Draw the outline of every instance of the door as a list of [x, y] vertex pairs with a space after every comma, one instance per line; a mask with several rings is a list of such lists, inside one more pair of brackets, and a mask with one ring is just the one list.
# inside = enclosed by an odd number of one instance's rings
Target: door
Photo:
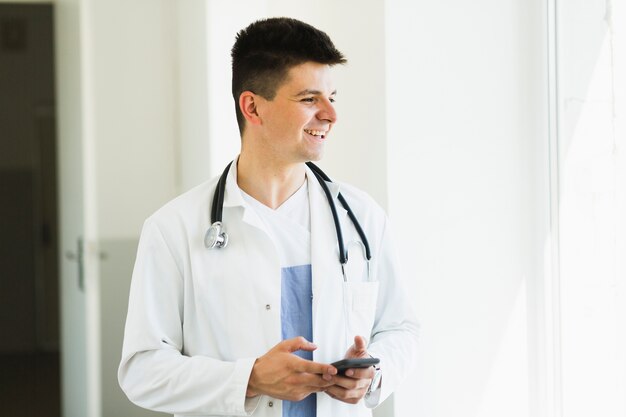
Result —
[[58, 417], [60, 413], [60, 402], [57, 245], [55, 113], [52, 27], [52, 6], [43, 4], [10, 4], [0, 1], [0, 188], [1, 192], [0, 217], [0, 314], [0, 330], [4, 336], [0, 340], [0, 400], [3, 415], [26, 417], [33, 415], [44, 417]]

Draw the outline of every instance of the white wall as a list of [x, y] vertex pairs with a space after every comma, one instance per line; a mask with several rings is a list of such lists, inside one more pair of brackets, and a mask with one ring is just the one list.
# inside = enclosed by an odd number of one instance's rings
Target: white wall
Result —
[[93, 115], [91, 130], [93, 137], [95, 159], [95, 178], [98, 192], [96, 196], [98, 237], [102, 239], [135, 238], [145, 218], [177, 192], [177, 163], [178, 109], [176, 14], [175, 4], [166, 0], [156, 1], [90, 0], [88, 4], [88, 34], [92, 48], [88, 63]]
[[420, 365], [414, 379], [397, 396], [399, 415], [439, 416], [519, 416], [538, 415], [538, 343], [533, 336], [537, 326], [537, 299], [542, 267], [542, 242], [547, 229], [547, 171], [546, 146], [545, 23], [543, 2], [481, 0], [477, 2], [386, 2], [387, 58], [387, 124], [389, 212], [396, 227], [396, 240], [422, 326]]
[[209, 130], [210, 128], [208, 103], [211, 91], [208, 86], [209, 77], [207, 9], [209, 4], [203, 0], [189, 0], [178, 3], [176, 16], [177, 20], [177, 59], [175, 63], [178, 88], [177, 102], [178, 128], [178, 136], [177, 157], [179, 165], [178, 191], [183, 191], [191, 188], [210, 175], [207, 162], [210, 154]]
[[623, 153], [626, 140], [626, 7], [623, 1], [594, 1], [558, 2], [558, 36], [559, 80], [558, 99], [559, 121], [560, 251], [562, 312], [561, 345], [563, 414], [569, 417], [580, 417], [592, 414], [613, 417], [626, 415], [626, 300], [626, 158]]

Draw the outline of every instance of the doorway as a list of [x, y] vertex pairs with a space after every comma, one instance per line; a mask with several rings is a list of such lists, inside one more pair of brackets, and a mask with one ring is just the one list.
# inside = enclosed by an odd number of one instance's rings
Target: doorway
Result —
[[0, 406], [3, 414], [15, 417], [28, 416], [60, 417], [59, 322], [59, 289], [56, 142], [53, 29], [53, 10], [51, 4], [22, 4], [0, 3], [0, 189], [1, 193], [0, 220], [0, 330], [4, 336], [0, 340]]

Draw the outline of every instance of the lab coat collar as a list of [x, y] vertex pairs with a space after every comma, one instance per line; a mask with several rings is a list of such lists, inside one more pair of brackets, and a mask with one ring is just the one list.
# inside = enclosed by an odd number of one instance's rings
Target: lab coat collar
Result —
[[[306, 174], [308, 179], [312, 180], [315, 184], [326, 202], [326, 197], [321, 186], [315, 176], [312, 170], [306, 165]], [[340, 187], [337, 183], [325, 181], [333, 198], [336, 200], [340, 191]], [[336, 204], [338, 210], [343, 208], [337, 201]], [[309, 183], [309, 187], [312, 185]]]
[[224, 207], [246, 207], [242, 194], [237, 182], [237, 170], [238, 156], [231, 164], [227, 178], [225, 190], [224, 203]]
[[226, 182], [224, 201], [223, 207], [226, 209], [234, 209], [241, 206], [242, 210], [238, 213], [241, 213], [241, 220], [246, 223], [259, 229], [267, 233], [267, 231], [262, 221], [254, 209], [251, 208], [245, 201], [237, 181], [237, 165], [239, 157], [237, 157], [232, 163], [229, 169]]

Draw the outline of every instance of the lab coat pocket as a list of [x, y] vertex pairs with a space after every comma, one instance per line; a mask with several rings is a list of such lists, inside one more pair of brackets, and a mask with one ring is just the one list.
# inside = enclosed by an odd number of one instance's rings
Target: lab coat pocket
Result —
[[344, 282], [344, 289], [346, 300], [349, 328], [352, 337], [356, 335], [360, 335], [369, 339], [373, 328], [377, 304], [379, 284], [378, 282]]

